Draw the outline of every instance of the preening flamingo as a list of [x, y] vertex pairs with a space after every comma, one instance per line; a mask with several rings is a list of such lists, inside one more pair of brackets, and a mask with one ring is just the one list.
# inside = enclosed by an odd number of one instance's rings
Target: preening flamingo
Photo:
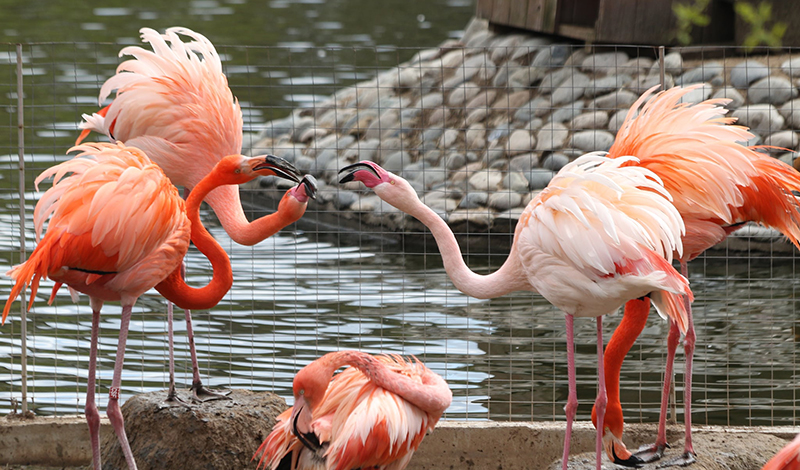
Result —
[[[260, 175], [275, 175], [297, 180], [295, 170], [283, 160], [270, 156], [248, 159], [240, 155], [229, 156], [221, 160], [184, 203], [175, 188], [157, 165], [153, 164], [141, 150], [121, 144], [84, 144], [69, 150], [80, 152], [76, 157], [46, 170], [36, 179], [36, 185], [50, 177], [54, 178], [53, 186], [39, 200], [33, 213], [38, 245], [27, 260], [6, 273], [16, 281], [4, 308], [2, 319], [4, 323], [14, 299], [30, 285], [33, 300], [42, 277], [56, 281], [49, 302], [64, 283], [73, 295], [77, 291], [89, 294], [92, 311], [92, 325], [89, 370], [85, 411], [90, 431], [94, 470], [100, 470], [99, 431], [100, 417], [94, 400], [98, 333], [101, 307], [105, 301], [121, 301], [122, 307], [119, 339], [107, 413], [119, 440], [129, 468], [137, 468], [127, 441], [119, 402], [122, 367], [130, 317], [137, 298], [153, 286], [180, 305], [193, 308], [209, 308], [217, 304], [232, 285], [231, 266], [226, 253], [204, 228], [199, 217], [200, 202], [212, 189], [224, 184], [242, 184]], [[213, 277], [207, 286], [198, 289], [187, 286], [180, 273], [181, 262], [188, 248], [190, 239], [212, 262]], [[46, 233], [42, 239], [43, 224], [50, 217]]]
[[[720, 242], [746, 222], [756, 222], [780, 231], [800, 249], [800, 213], [792, 191], [800, 191], [800, 174], [784, 162], [738, 143], [750, 140], [753, 136], [746, 127], [732, 125], [736, 118], [725, 118], [727, 99], [711, 99], [698, 104], [680, 103], [681, 99], [695, 87], [671, 89], [657, 94], [644, 104], [654, 89], [642, 95], [627, 114], [608, 156], [612, 158], [635, 155], [639, 158], [639, 166], [649, 169], [663, 181], [686, 225], [686, 232], [683, 239], [684, 254], [675, 253], [681, 264], [682, 275], [689, 277], [687, 263], [704, 251]], [[619, 395], [619, 374], [624, 357], [644, 327], [649, 310], [649, 301], [628, 302], [623, 319], [606, 348], [605, 368], [609, 399], [604, 421], [604, 441], [608, 457], [617, 464], [635, 465], [660, 459], [666, 446], [666, 414], [675, 354], [680, 335], [677, 325], [671, 322], [668, 340], [668, 359], [662, 396], [661, 411], [656, 443], [637, 455], [631, 455], [622, 442], [623, 418]], [[691, 374], [695, 337], [690, 307], [686, 304], [690, 320], [684, 343], [686, 366], [684, 396], [685, 445], [683, 454], [669, 463], [685, 465], [695, 460], [691, 437]]]
[[[243, 134], [242, 112], [237, 99], [233, 96], [223, 72], [220, 58], [211, 42], [205, 36], [185, 28], [168, 28], [163, 36], [149, 27], [140, 30], [143, 42], [151, 44], [152, 52], [137, 46], [124, 47], [119, 54], [135, 57], [120, 64], [115, 75], [106, 80], [99, 92], [100, 105], [116, 90], [116, 96], [110, 104], [97, 113], [84, 116], [78, 143], [92, 131], [106, 135], [113, 141], [120, 141], [143, 150], [164, 172], [174, 184], [192, 190], [223, 156], [241, 154]], [[237, 186], [222, 186], [212, 191], [206, 198], [227, 233], [235, 242], [245, 245], [253, 245], [269, 237], [299, 219], [305, 212], [309, 194], [302, 189], [286, 191], [276, 212], [251, 222], [244, 215]], [[208, 399], [220, 397], [204, 389], [200, 377], [192, 330], [191, 315], [188, 309], [185, 313], [193, 372], [193, 394]], [[313, 176], [303, 180], [309, 191], [314, 191]], [[174, 385], [170, 382], [170, 395], [174, 397]], [[191, 39], [184, 43], [181, 36]], [[170, 346], [172, 340], [170, 319]]]
[[[519, 219], [508, 259], [495, 273], [483, 276], [472, 272], [465, 264], [455, 237], [446, 223], [432, 210], [423, 204], [407, 181], [366, 160], [339, 170], [345, 173], [340, 182], [361, 181], [384, 201], [419, 220], [430, 229], [439, 247], [447, 274], [461, 292], [477, 298], [494, 298], [519, 289], [537, 292], [566, 313], [569, 396], [566, 407], [567, 425], [563, 463], [566, 469], [573, 420], [577, 407], [574, 355], [573, 316], [597, 317], [598, 388], [597, 407], [604, 410], [606, 401], [603, 367], [602, 315], [612, 313], [628, 300], [649, 296], [661, 314], [676, 321], [684, 332], [688, 321], [682, 295], [691, 296], [687, 280], [673, 269], [670, 263], [673, 251], [681, 252], [682, 220], [657, 177], [648, 170], [634, 165], [636, 158], [609, 159], [597, 154], [587, 154], [566, 165], [552, 180], [548, 186], [529, 203]], [[602, 450], [602, 439], [598, 431], [597, 447], [598, 469]]]
[[[342, 351], [327, 354], [300, 370], [293, 381], [294, 405], [279, 416], [273, 430], [254, 455], [254, 459], [261, 455], [257, 468], [300, 470], [325, 469], [331, 470], [376, 469], [401, 470], [405, 468], [427, 432], [432, 430], [452, 401], [452, 394], [444, 380], [417, 360], [408, 361], [399, 356], [375, 356], [355, 351]], [[335, 371], [344, 366], [351, 366], [334, 377]]]
[[799, 435], [778, 453], [763, 466], [761, 470], [800, 470], [800, 435]]

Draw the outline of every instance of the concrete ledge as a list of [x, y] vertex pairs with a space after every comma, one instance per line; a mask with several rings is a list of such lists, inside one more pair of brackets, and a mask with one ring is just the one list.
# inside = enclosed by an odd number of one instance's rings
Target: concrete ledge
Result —
[[[563, 422], [532, 423], [528, 422], [442, 421], [431, 435], [427, 436], [408, 468], [412, 470], [457, 468], [496, 469], [530, 469], [532, 459], [542, 464], [541, 469], [561, 457], [565, 426]], [[83, 415], [66, 417], [41, 417], [25, 420], [4, 418], [0, 420], [0, 465], [39, 465], [59, 467], [89, 465], [91, 458], [88, 431]], [[694, 429], [697, 434], [766, 434], [789, 440], [800, 432], [800, 427], [739, 427], [699, 426]], [[579, 422], [574, 424], [571, 455], [594, 450], [595, 430], [590, 422]], [[632, 424], [626, 426], [625, 441], [632, 448], [652, 441], [655, 435], [655, 424]], [[670, 442], [682, 436], [682, 426], [670, 426], [668, 435]], [[102, 417], [100, 434], [113, 432], [107, 418]]]

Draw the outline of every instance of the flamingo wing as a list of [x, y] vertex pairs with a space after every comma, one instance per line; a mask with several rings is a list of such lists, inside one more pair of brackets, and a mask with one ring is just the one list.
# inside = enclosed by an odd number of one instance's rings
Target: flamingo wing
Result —
[[221, 157], [241, 153], [243, 124], [241, 108], [230, 90], [217, 53], [212, 43], [202, 35], [187, 28], [170, 28], [162, 35], [148, 27], [140, 29], [142, 40], [152, 46], [152, 52], [137, 46], [124, 47], [119, 54], [134, 57], [118, 66], [117, 73], [106, 81], [99, 92], [101, 103], [116, 89], [116, 98], [103, 112], [84, 116], [85, 121], [80, 127], [106, 134], [112, 139], [143, 149], [153, 161], [161, 167], [174, 184], [192, 188], [209, 172]]
[[[105, 295], [136, 297], [155, 285], [179, 265], [188, 248], [190, 224], [185, 215], [184, 202], [164, 174], [140, 150], [119, 144], [85, 144], [72, 149], [80, 152], [77, 157], [45, 170], [36, 180], [37, 186], [43, 180], [53, 176], [54, 184], [42, 197], [34, 210], [34, 222], [37, 238], [41, 238], [45, 222], [49, 218], [47, 231], [27, 262], [13, 268], [7, 274], [18, 280], [4, 312], [5, 318], [11, 301], [34, 276], [34, 292], [39, 279], [43, 276], [68, 284], [73, 288], [103, 297], [104, 288], [118, 293]], [[96, 282], [103, 286], [89, 286]]]

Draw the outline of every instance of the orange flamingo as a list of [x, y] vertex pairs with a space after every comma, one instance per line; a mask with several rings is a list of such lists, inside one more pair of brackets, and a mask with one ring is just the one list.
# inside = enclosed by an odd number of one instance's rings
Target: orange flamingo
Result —
[[761, 470], [800, 470], [800, 434], [797, 437], [779, 452], [763, 466]]
[[[452, 401], [452, 394], [444, 380], [417, 360], [407, 361], [399, 356], [375, 356], [355, 351], [343, 351], [326, 354], [300, 370], [293, 382], [294, 405], [279, 416], [273, 430], [254, 455], [254, 459], [261, 454], [257, 468], [304, 470], [325, 468], [332, 470], [349, 470], [361, 468], [388, 469], [401, 470], [405, 468], [427, 432], [432, 430]], [[333, 374], [342, 366], [351, 366], [338, 375]]]
[[[612, 313], [628, 300], [649, 296], [661, 314], [677, 322], [682, 331], [686, 331], [688, 318], [682, 296], [691, 296], [687, 280], [673, 269], [670, 263], [673, 251], [681, 252], [682, 220], [658, 178], [647, 169], [635, 166], [636, 158], [609, 159], [598, 154], [587, 154], [568, 164], [553, 178], [548, 187], [530, 202], [519, 219], [509, 257], [497, 272], [483, 276], [472, 272], [465, 264], [457, 242], [450, 228], [436, 213], [421, 202], [408, 182], [373, 163], [365, 161], [343, 168], [340, 182], [360, 181], [386, 202], [418, 219], [430, 229], [439, 247], [447, 274], [461, 292], [477, 298], [494, 298], [519, 289], [537, 292], [565, 312], [569, 384], [569, 394], [566, 407], [567, 427], [562, 466], [567, 469], [572, 424], [577, 407], [574, 355], [573, 326], [574, 316], [597, 318], [598, 392], [596, 407], [605, 410], [606, 398], [603, 365], [602, 315]], [[596, 446], [598, 470], [602, 451], [602, 437], [599, 431]]]
[[[679, 102], [694, 87], [671, 89], [655, 95], [645, 104], [653, 89], [646, 93], [632, 106], [609, 153], [611, 159], [633, 154], [640, 158], [638, 165], [650, 170], [663, 181], [687, 227], [683, 240], [684, 252], [674, 254], [680, 261], [682, 274], [688, 277], [687, 263], [704, 251], [720, 242], [746, 222], [755, 222], [779, 230], [800, 248], [800, 214], [792, 191], [800, 190], [800, 174], [787, 164], [738, 143], [750, 140], [753, 136], [745, 127], [732, 125], [734, 118], [724, 118], [726, 99], [713, 99], [694, 105]], [[662, 396], [661, 411], [656, 442], [633, 456], [622, 443], [623, 418], [619, 395], [619, 374], [624, 357], [644, 327], [649, 311], [649, 301], [632, 301], [626, 305], [624, 317], [608, 345], [605, 358], [606, 383], [609, 388], [609, 402], [604, 421], [604, 444], [609, 458], [621, 465], [636, 465], [660, 459], [666, 446], [666, 414], [675, 354], [680, 336], [677, 325], [671, 322], [668, 338], [668, 359]], [[691, 436], [691, 375], [695, 336], [690, 308], [687, 302], [690, 322], [684, 341], [686, 360], [684, 399], [685, 442], [684, 453], [667, 464], [685, 465], [695, 460]], [[593, 410], [593, 421], [598, 418]]]
[[[69, 150], [80, 152], [77, 157], [45, 170], [36, 180], [36, 186], [46, 178], [54, 177], [53, 185], [36, 204], [34, 221], [38, 244], [26, 262], [12, 268], [7, 274], [16, 281], [3, 310], [2, 322], [6, 319], [13, 301], [26, 287], [31, 286], [31, 300], [35, 297], [41, 277], [50, 278], [56, 282], [50, 297], [51, 303], [58, 289], [65, 283], [75, 297], [76, 291], [88, 294], [93, 312], [86, 413], [91, 439], [94, 470], [100, 470], [99, 431], [100, 418], [94, 398], [100, 311], [105, 301], [121, 301], [122, 309], [119, 340], [107, 411], [130, 469], [137, 468], [127, 441], [119, 402], [122, 367], [131, 312], [138, 297], [154, 286], [160, 291], [171, 296], [180, 307], [209, 308], [217, 304], [232, 285], [231, 267], [226, 253], [204, 228], [199, 217], [200, 202], [213, 188], [225, 184], [241, 184], [261, 175], [275, 175], [297, 180], [296, 170], [281, 159], [270, 156], [248, 159], [240, 155], [229, 156], [221, 160], [184, 203], [175, 188], [157, 165], [153, 164], [141, 150], [121, 144], [84, 144]], [[180, 265], [189, 245], [190, 239], [211, 261], [214, 276], [208, 285], [198, 289], [187, 286], [180, 274]], [[44, 222], [50, 218], [45, 236], [41, 238]]]
[[[116, 73], [102, 85], [99, 96], [100, 105], [116, 89], [116, 96], [112, 103], [93, 115], [85, 115], [78, 143], [92, 130], [141, 149], [161, 168], [173, 183], [190, 191], [206, 176], [223, 156], [241, 154], [243, 130], [242, 110], [227, 84], [220, 59], [212, 43], [204, 36], [186, 28], [168, 28], [163, 36], [149, 27], [140, 30], [143, 42], [151, 44], [153, 51], [134, 46], [123, 48], [119, 54], [135, 57], [120, 64]], [[245, 245], [253, 245], [271, 236], [300, 218], [305, 211], [310, 191], [315, 191], [313, 176], [302, 180], [309, 191], [289, 190], [283, 197], [276, 212], [251, 222], [244, 215], [238, 190], [235, 186], [222, 186], [213, 190], [206, 198], [227, 233], [235, 242]], [[185, 312], [193, 373], [192, 390], [196, 401], [222, 397], [203, 388], [200, 377], [190, 313], [188, 308]], [[172, 306], [168, 305], [170, 355], [172, 359]], [[174, 398], [174, 380], [170, 377], [170, 398]], [[181, 36], [191, 39], [184, 43]]]

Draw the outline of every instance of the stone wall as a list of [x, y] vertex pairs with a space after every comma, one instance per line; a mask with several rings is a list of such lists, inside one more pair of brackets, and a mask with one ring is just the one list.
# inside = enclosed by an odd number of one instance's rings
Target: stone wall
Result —
[[[271, 152], [294, 163], [302, 172], [316, 175], [321, 186], [316, 208], [322, 211], [339, 211], [338, 221], [356, 220], [360, 226], [379, 226], [390, 231], [421, 231], [421, 225], [388, 205], [358, 184], [337, 185], [337, 169], [360, 160], [371, 160], [409, 180], [425, 203], [439, 213], [456, 231], [510, 233], [523, 208], [563, 165], [586, 152], [609, 149], [630, 105], [646, 90], [661, 82], [661, 67], [652, 47], [597, 50], [582, 45], [554, 44], [550, 38], [521, 34], [499, 34], [490, 30], [486, 21], [473, 19], [460, 40], [448, 40], [437, 47], [419, 52], [410, 61], [379, 74], [376, 78], [344, 89], [312, 107], [296, 109], [289, 117], [267, 123], [252, 150], [253, 154]], [[800, 111], [797, 83], [800, 76], [800, 58], [776, 55], [746, 58], [729, 49], [695, 51], [667, 51], [663, 64], [665, 86], [703, 84], [685, 98], [689, 101], [723, 97], [731, 100], [727, 106], [740, 123], [750, 127], [757, 136], [750, 144], [765, 144], [793, 150], [797, 148]], [[773, 156], [791, 164], [794, 153], [774, 149]], [[274, 179], [261, 180], [261, 187], [275, 186]]]

